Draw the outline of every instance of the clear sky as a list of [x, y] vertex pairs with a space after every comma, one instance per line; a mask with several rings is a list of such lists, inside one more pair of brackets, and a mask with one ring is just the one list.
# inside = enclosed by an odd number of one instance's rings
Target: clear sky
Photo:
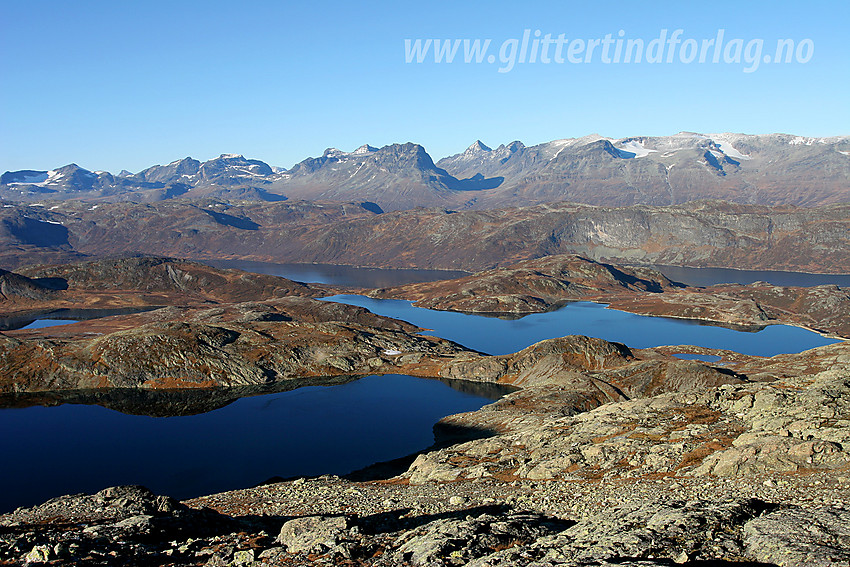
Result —
[[[73, 162], [91, 170], [134, 171], [187, 156], [205, 160], [223, 153], [240, 153], [284, 168], [333, 146], [349, 152], [365, 142], [375, 146], [410, 141], [422, 144], [435, 159], [461, 151], [478, 138], [492, 147], [518, 139], [528, 144], [595, 133], [613, 137], [672, 134], [679, 131], [767, 133], [784, 132], [810, 136], [850, 135], [850, 1], [595, 2], [576, 1], [536, 2], [338, 2], [192, 2], [149, 0], [138, 2], [4, 0], [0, 12], [0, 170], [50, 169]], [[504, 73], [500, 48], [511, 39], [521, 40], [525, 29], [555, 38], [592, 40], [610, 34], [649, 42], [665, 31], [684, 30], [679, 40], [713, 38], [723, 28], [726, 39], [763, 40], [763, 55], [773, 54], [777, 39], [810, 40], [814, 49], [806, 63], [761, 64], [749, 73], [730, 50], [730, 62], [681, 63], [682, 51], [674, 52], [673, 63], [604, 63], [598, 48], [587, 63], [554, 63], [554, 45], [549, 45], [549, 64], [525, 62]], [[422, 63], [405, 63], [405, 39], [490, 39], [495, 63], [464, 63], [461, 52], [452, 63], [434, 63], [434, 53]]]

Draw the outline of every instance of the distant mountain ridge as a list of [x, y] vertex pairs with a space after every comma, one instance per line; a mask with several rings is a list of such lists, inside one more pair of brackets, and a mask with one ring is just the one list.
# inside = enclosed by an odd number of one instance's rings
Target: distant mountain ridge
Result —
[[170, 200], [156, 203], [107, 203], [95, 205], [71, 200], [52, 205], [32, 203], [0, 206], [0, 267], [8, 268], [138, 253], [197, 259], [239, 259], [280, 263], [289, 262], [339, 264], [373, 267], [478, 270], [556, 254], [573, 254], [603, 262], [839, 273], [850, 273], [850, 204], [812, 208], [759, 206], [706, 201], [663, 207], [639, 206], [616, 208], [566, 203], [488, 210], [455, 211], [437, 208], [379, 213], [364, 205], [323, 203], [293, 200], [275, 203]]
[[813, 206], [850, 201], [850, 136], [811, 138], [782, 134], [760, 135], [679, 133], [672, 136], [612, 139], [597, 134], [527, 146], [518, 140], [494, 149], [477, 140], [463, 152], [434, 161], [421, 145], [409, 142], [376, 148], [366, 144], [349, 153], [331, 147], [319, 157], [306, 159], [287, 170], [234, 153], [202, 162], [189, 157], [133, 173], [90, 172], [73, 163], [50, 171], [21, 170], [0, 175], [0, 198], [10, 201], [63, 200], [67, 199], [154, 202], [176, 198], [276, 201], [291, 199], [373, 203], [384, 211], [426, 207], [485, 209], [565, 201], [604, 206], [673, 205], [700, 199], [718, 199], [748, 204]]

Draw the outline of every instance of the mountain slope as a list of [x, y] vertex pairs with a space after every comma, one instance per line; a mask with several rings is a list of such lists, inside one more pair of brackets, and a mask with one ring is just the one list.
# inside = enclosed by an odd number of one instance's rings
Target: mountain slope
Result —
[[[239, 203], [169, 201], [149, 204], [115, 203], [95, 207], [73, 201], [49, 207], [24, 205], [0, 208], [0, 266], [10, 269], [36, 262], [59, 262], [86, 256], [106, 257], [118, 254], [140, 253], [199, 259], [243, 259], [277, 262], [311, 262], [379, 267], [477, 270], [555, 254], [577, 254], [596, 261], [837, 273], [850, 273], [850, 204], [814, 208], [768, 207], [705, 201], [666, 207], [637, 206], [614, 208], [562, 203], [515, 208], [456, 212], [432, 209], [379, 213], [365, 206], [289, 201], [278, 203]], [[34, 240], [27, 231], [2, 230], [7, 226], [57, 227], [57, 240]]]
[[320, 158], [308, 158], [286, 172], [282, 172], [274, 183], [275, 189], [291, 198], [317, 200], [352, 201], [363, 200], [377, 203], [383, 210], [394, 210], [411, 208], [419, 206], [450, 206], [456, 203], [457, 180], [436, 166], [423, 147], [417, 144], [408, 143], [390, 145], [380, 149], [365, 145], [350, 153], [328, 148]]
[[305, 159], [288, 170], [232, 153], [202, 162], [189, 158], [151, 167], [136, 174], [87, 171], [74, 164], [48, 171], [22, 170], [0, 175], [0, 200], [39, 202], [44, 199], [153, 202], [177, 198], [270, 201], [293, 199], [372, 203], [376, 210], [390, 211], [426, 207], [487, 209], [566, 201], [606, 206], [674, 205], [702, 199], [719, 199], [748, 204], [814, 206], [850, 201], [850, 137], [810, 138], [788, 135], [702, 134], [683, 132], [672, 136], [613, 139], [594, 134], [580, 138], [557, 140], [529, 147], [518, 141], [492, 149], [478, 140], [462, 153], [435, 162], [422, 146], [410, 142], [377, 148], [365, 145], [350, 153], [328, 148], [321, 157]]
[[564, 200], [609, 206], [625, 206], [635, 204], [669, 205], [702, 199], [722, 199], [740, 203], [811, 206], [850, 201], [850, 137], [810, 138], [781, 134], [760, 136], [728, 133], [708, 134], [682, 132], [673, 136], [624, 138], [617, 140], [596, 135], [550, 142], [530, 147], [517, 142], [491, 150], [478, 141], [465, 152], [439, 160], [436, 164], [461, 179], [481, 174], [487, 177], [501, 177], [504, 181], [499, 187], [478, 196], [477, 206], [490, 207], [560, 201]]

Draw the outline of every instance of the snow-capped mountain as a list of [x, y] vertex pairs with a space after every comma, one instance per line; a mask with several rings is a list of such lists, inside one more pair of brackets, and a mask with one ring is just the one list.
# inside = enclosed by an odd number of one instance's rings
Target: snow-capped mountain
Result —
[[419, 206], [455, 206], [458, 193], [477, 188], [475, 181], [461, 182], [436, 165], [421, 145], [411, 143], [389, 145], [379, 149], [365, 145], [352, 152], [344, 152], [333, 148], [326, 150], [321, 157], [304, 160], [288, 171], [280, 174], [274, 185], [275, 190], [284, 193], [290, 198], [344, 201], [369, 201], [378, 203], [384, 210], [404, 209]]
[[489, 206], [569, 200], [599, 205], [674, 204], [699, 199], [720, 199], [748, 203], [809, 205], [850, 201], [850, 137], [812, 138], [781, 134], [759, 136], [729, 133], [711, 134], [683, 132], [670, 136], [614, 139], [596, 135], [554, 141], [528, 147], [516, 142], [491, 150], [478, 141], [462, 153], [439, 160], [436, 164], [461, 179], [480, 173], [488, 177], [503, 177], [500, 187], [480, 199], [487, 199]]
[[108, 187], [114, 183], [114, 177], [106, 172], [92, 172], [82, 168], [75, 164], [70, 164], [53, 170], [43, 171], [26, 170], [13, 172], [7, 172], [0, 176], [0, 185], [10, 188], [17, 186], [27, 190], [42, 193], [52, 193], [56, 192], [63, 193], [88, 192]]
[[701, 199], [721, 199], [741, 203], [813, 205], [850, 201], [850, 137], [812, 138], [784, 134], [754, 135], [728, 133], [706, 134], [683, 132], [670, 136], [643, 136], [615, 139], [596, 134], [527, 146], [518, 140], [492, 149], [479, 140], [464, 151], [435, 163], [423, 147], [415, 143], [393, 144], [380, 148], [364, 145], [350, 152], [330, 148], [318, 157], [305, 159], [288, 170], [236, 154], [227, 154], [202, 162], [188, 157], [163, 165], [155, 165], [137, 173], [90, 172], [74, 164], [48, 171], [24, 170], [4, 173], [0, 178], [0, 199], [19, 201], [62, 199], [157, 201], [174, 198], [192, 199], [205, 198], [252, 200], [300, 199], [374, 203], [385, 211], [418, 207], [489, 208], [566, 201], [612, 206], [639, 204], [666, 205]]

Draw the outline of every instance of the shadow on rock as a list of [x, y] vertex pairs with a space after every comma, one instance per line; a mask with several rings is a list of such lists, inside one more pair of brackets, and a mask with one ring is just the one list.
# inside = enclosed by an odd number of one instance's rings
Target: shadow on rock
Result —
[[417, 452], [392, 460], [375, 463], [342, 476], [348, 480], [360, 482], [367, 481], [387, 480], [406, 472], [418, 456], [463, 442], [488, 438], [498, 435], [498, 431], [488, 428], [474, 427], [450, 423], [439, 422], [433, 427], [435, 440], [434, 444]]

